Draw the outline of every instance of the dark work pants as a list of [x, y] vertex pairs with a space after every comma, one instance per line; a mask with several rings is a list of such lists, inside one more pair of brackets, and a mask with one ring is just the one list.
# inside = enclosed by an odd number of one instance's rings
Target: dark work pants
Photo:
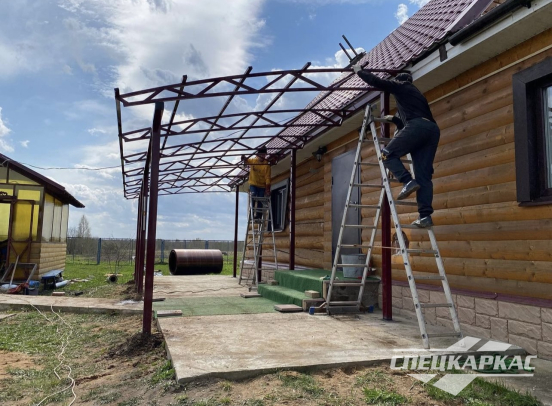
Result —
[[[250, 186], [250, 193], [252, 197], [265, 197], [266, 188], [262, 188], [257, 186], [251, 185]], [[254, 216], [256, 219], [260, 219], [262, 217], [262, 213], [254, 211]], [[259, 202], [254, 205], [253, 209], [260, 208], [258, 209], [262, 208], [262, 204]]]
[[438, 127], [435, 123], [420, 118], [409, 121], [405, 127], [400, 131], [382, 151], [384, 155], [383, 163], [386, 168], [390, 170], [397, 179], [404, 184], [408, 183], [413, 177], [400, 160], [401, 157], [410, 153], [412, 157], [415, 178], [420, 186], [416, 196], [420, 218], [428, 216], [433, 213], [432, 203], [433, 197], [433, 185], [432, 181], [433, 169], [433, 163], [440, 137], [440, 131]]

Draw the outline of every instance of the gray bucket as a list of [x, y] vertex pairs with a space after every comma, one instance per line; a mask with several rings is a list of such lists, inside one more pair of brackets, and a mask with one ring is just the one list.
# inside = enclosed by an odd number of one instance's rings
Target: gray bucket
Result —
[[365, 254], [348, 254], [350, 255], [341, 254], [342, 264], [358, 264], [362, 266], [356, 267], [343, 267], [343, 273], [344, 277], [349, 278], [358, 278], [362, 277], [367, 255]]

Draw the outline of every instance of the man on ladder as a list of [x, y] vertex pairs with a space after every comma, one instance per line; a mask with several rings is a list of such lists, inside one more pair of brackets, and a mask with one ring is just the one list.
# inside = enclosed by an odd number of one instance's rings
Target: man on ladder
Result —
[[[432, 205], [433, 195], [433, 185], [432, 181], [433, 169], [433, 163], [440, 137], [440, 131], [432, 115], [426, 97], [412, 84], [412, 76], [407, 73], [401, 73], [393, 79], [388, 80], [382, 79], [370, 72], [362, 70], [360, 63], [352, 66], [355, 73], [372, 87], [388, 92], [394, 95], [401, 120], [404, 124], [404, 128], [397, 133], [386, 147], [382, 149], [382, 157], [384, 165], [404, 186], [396, 200], [404, 200], [415, 191], [418, 206], [419, 218], [411, 224], [424, 228], [433, 226], [431, 215], [433, 211]], [[404, 166], [400, 159], [409, 153], [412, 157], [415, 179], [413, 179], [411, 174]]]
[[[259, 197], [270, 196], [271, 175], [270, 164], [266, 159], [267, 151], [266, 147], [262, 146], [257, 151], [256, 157], [248, 158], [244, 155], [242, 155], [241, 159], [245, 164], [249, 165], [250, 171], [249, 181], [250, 187], [250, 193], [251, 197]], [[260, 212], [255, 212], [255, 219], [259, 219], [261, 214]]]
[[[242, 154], [241, 161], [249, 165], [250, 171], [249, 181], [250, 185], [250, 203], [244, 248], [242, 256], [240, 271], [239, 283], [242, 284], [242, 281], [250, 282], [250, 289], [256, 286], [260, 281], [263, 268], [265, 265], [263, 250], [263, 246], [268, 246], [272, 251], [274, 259], [274, 267], [278, 268], [273, 226], [273, 220], [270, 196], [271, 173], [270, 166], [270, 162], [266, 159], [267, 151], [266, 147], [262, 146], [257, 151], [256, 157], [248, 158]], [[249, 249], [253, 255], [253, 264], [252, 269], [253, 275], [246, 276], [244, 272], [246, 253]], [[265, 232], [272, 241], [270, 242], [264, 242]]]

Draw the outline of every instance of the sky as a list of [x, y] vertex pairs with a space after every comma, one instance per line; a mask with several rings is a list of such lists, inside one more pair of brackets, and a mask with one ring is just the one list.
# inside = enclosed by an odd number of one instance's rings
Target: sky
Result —
[[[370, 50], [429, 0], [8, 0], [0, 0], [0, 152], [26, 165], [61, 184], [87, 208], [70, 208], [69, 227], [76, 227], [82, 215], [87, 216], [94, 237], [135, 237], [137, 201], [124, 198], [121, 173], [114, 94], [114, 87], [125, 92], [180, 82], [183, 74], [193, 79], [242, 74], [249, 65], [257, 72], [279, 69], [299, 69], [308, 62], [317, 67], [344, 67], [348, 60], [339, 46], [344, 33], [356, 48]], [[157, 237], [165, 239], [199, 239], [222, 240], [233, 239], [235, 193], [159, 196]], [[123, 112], [124, 131], [150, 126], [154, 107], [150, 105]], [[246, 195], [242, 193], [240, 199], [240, 236], [245, 232], [246, 212]], [[197, 117], [205, 106], [199, 105], [180, 112], [181, 117]], [[299, 106], [306, 105], [309, 100], [298, 97], [286, 102]], [[261, 95], [256, 101], [244, 103], [266, 104]]]

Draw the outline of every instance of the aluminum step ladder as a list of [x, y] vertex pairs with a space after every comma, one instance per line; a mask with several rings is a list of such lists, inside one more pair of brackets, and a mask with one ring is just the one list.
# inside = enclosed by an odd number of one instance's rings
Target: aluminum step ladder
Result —
[[[396, 205], [417, 206], [417, 202], [405, 201], [394, 201], [391, 189], [391, 183], [400, 181], [390, 178], [390, 174], [383, 164], [381, 148], [381, 144], [387, 144], [391, 139], [377, 137], [375, 122], [389, 122], [384, 119], [373, 118], [371, 105], [367, 105], [359, 139], [338, 240], [326, 301], [326, 310], [328, 314], [340, 312], [347, 308], [361, 311], [361, 303], [380, 216], [385, 195], [387, 195], [394, 224], [400, 252], [402, 256], [414, 304], [424, 348], [430, 348], [429, 339], [439, 337], [462, 337], [459, 321], [446, 275], [443, 263], [432, 227], [423, 229], [411, 224], [400, 224]], [[363, 271], [361, 282], [347, 281], [336, 280], [337, 267], [358, 266], [359, 265], [340, 263], [340, 248], [355, 248], [368, 249]], [[427, 334], [423, 308], [437, 308], [439, 307], [449, 308], [454, 329], [454, 333], [445, 333]], [[446, 302], [437, 304], [420, 303], [417, 292], [416, 280], [441, 280]], [[414, 276], [409, 258], [410, 253], [433, 254], [440, 274], [429, 276]], [[426, 231], [431, 242], [431, 250], [423, 249], [408, 249], [403, 234], [402, 229], [414, 229]], [[372, 230], [369, 244], [342, 244], [343, 231], [349, 227]], [[353, 188], [374, 190], [381, 189], [378, 205], [367, 205], [352, 203], [351, 199]], [[347, 211], [353, 209], [371, 209], [375, 211], [373, 224], [369, 225], [346, 224]], [[357, 175], [363, 166], [379, 166], [382, 177], [382, 184], [356, 183]], [[359, 286], [359, 295], [356, 301], [331, 301], [333, 287], [340, 286]], [[373, 142], [377, 157], [377, 162], [362, 162], [361, 151], [365, 142]], [[412, 160], [409, 156], [401, 162], [412, 165]], [[371, 137], [367, 137], [367, 128], [371, 129]]]
[[[240, 269], [239, 283], [249, 287], [249, 291], [255, 289], [258, 285], [258, 275], [267, 268], [269, 257], [274, 259], [273, 266], [278, 270], [277, 255], [273, 226], [273, 218], [271, 200], [270, 196], [266, 197], [256, 197], [250, 195], [246, 234]], [[263, 246], [272, 249], [273, 255], [263, 255]], [[253, 258], [249, 260], [245, 260], [248, 249], [253, 252]], [[269, 241], [265, 243], [267, 235]]]

